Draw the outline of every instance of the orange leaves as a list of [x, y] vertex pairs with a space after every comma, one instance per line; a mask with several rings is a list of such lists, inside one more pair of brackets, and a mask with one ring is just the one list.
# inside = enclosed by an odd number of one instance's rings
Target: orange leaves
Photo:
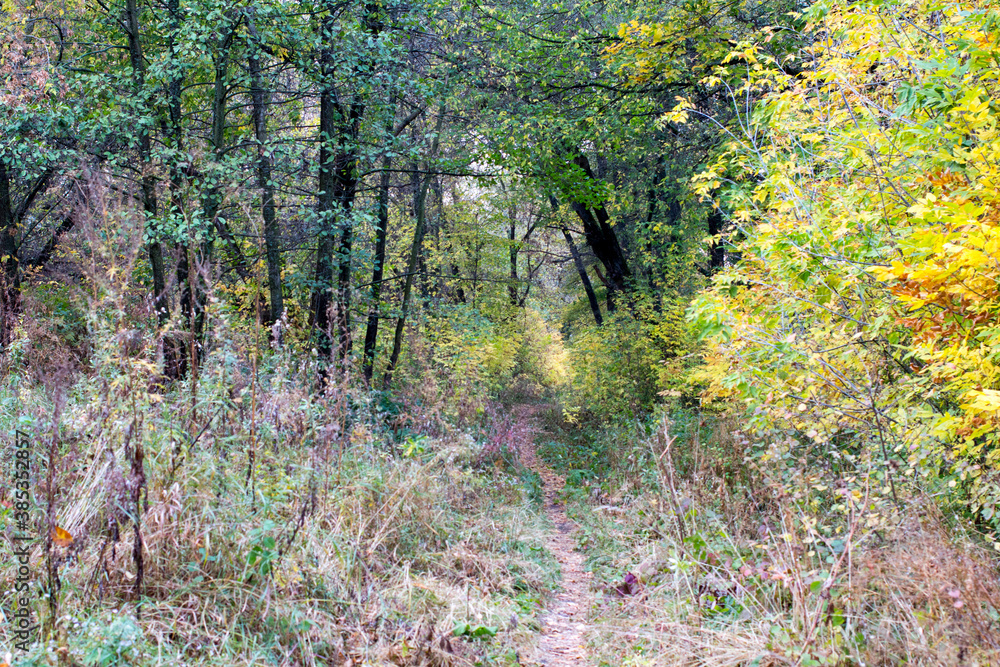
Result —
[[73, 535], [68, 531], [58, 526], [54, 526], [51, 535], [53, 545], [61, 547], [67, 547], [73, 544]]

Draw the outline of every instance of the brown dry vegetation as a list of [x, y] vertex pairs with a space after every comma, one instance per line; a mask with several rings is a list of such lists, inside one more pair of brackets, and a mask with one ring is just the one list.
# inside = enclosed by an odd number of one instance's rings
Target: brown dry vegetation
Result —
[[[737, 667], [747, 665], [992, 665], [1000, 661], [996, 557], [956, 519], [945, 516], [934, 499], [914, 494], [901, 499], [902, 510], [882, 514], [857, 512], [837, 525], [825, 540], [803, 527], [816, 525], [817, 507], [808, 499], [794, 498], [780, 485], [741, 461], [741, 438], [731, 421], [700, 421], [697, 437], [684, 441], [662, 429], [647, 439], [661, 474], [643, 488], [622, 468], [615, 495], [570, 493], [577, 501], [574, 517], [584, 526], [579, 539], [597, 575], [590, 639], [598, 662], [608, 665], [696, 665]], [[643, 583], [633, 591], [621, 586], [630, 571]]]
[[[81, 375], [68, 369], [44, 384], [27, 379], [4, 387], [5, 404], [18, 403], [21, 427], [30, 432], [40, 518], [31, 529], [43, 537], [56, 525], [72, 534], [71, 544], [36, 542], [31, 564], [35, 589], [51, 597], [38, 599], [34, 609], [53, 639], [19, 664], [295, 664], [463, 665], [486, 659], [512, 660], [532, 644], [532, 619], [553, 579], [553, 568], [541, 547], [538, 515], [523, 483], [515, 452], [504, 447], [503, 420], [485, 421], [482, 428], [453, 428], [431, 410], [415, 416], [403, 402], [380, 407], [346, 383], [317, 396], [288, 356], [277, 353], [255, 370], [254, 361], [222, 348], [201, 370], [199, 380], [165, 393], [158, 389], [155, 368], [142, 355], [122, 356], [116, 338], [107, 338], [105, 364]], [[496, 629], [495, 639], [453, 635], [453, 629], [462, 623]], [[12, 583], [14, 563], [4, 562], [0, 578]], [[413, 405], [434, 388], [425, 386], [410, 393]], [[140, 476], [134, 470], [138, 451], [144, 458]], [[138, 347], [153, 350], [146, 339]]]

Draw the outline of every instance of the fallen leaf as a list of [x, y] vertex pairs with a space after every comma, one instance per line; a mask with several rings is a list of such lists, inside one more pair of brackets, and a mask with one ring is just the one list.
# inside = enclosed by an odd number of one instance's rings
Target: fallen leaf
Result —
[[66, 547], [72, 545], [74, 539], [71, 533], [64, 529], [58, 526], [55, 526], [52, 531], [52, 542], [55, 546]]

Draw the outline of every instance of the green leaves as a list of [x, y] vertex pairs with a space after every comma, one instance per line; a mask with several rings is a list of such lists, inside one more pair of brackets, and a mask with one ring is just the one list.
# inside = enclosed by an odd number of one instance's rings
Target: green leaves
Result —
[[272, 574], [273, 569], [280, 557], [275, 538], [270, 533], [276, 530], [277, 524], [270, 520], [265, 520], [260, 526], [252, 530], [250, 536], [252, 546], [247, 556], [246, 569], [256, 573], [262, 578], [267, 578]]
[[453, 628], [452, 634], [455, 636], [465, 636], [477, 639], [488, 639], [496, 636], [498, 629], [496, 626], [491, 626], [475, 625], [467, 623], [460, 623]]

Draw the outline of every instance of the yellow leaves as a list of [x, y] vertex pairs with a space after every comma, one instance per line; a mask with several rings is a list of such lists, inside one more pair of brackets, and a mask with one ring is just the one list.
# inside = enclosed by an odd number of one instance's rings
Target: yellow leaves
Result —
[[912, 216], [919, 219], [926, 219], [934, 209], [932, 205], [937, 199], [934, 193], [928, 193], [925, 197], [917, 201], [917, 203], [908, 208], [907, 212]]
[[[898, 5], [862, 2], [832, 6], [821, 28], [830, 37], [814, 47], [815, 68], [769, 94], [758, 107], [764, 139], [739, 136], [727, 146], [728, 154], [693, 182], [702, 194], [724, 182], [738, 183], [741, 204], [730, 215], [746, 231], [741, 265], [724, 280], [717, 279], [713, 306], [724, 312], [726, 324], [712, 344], [714, 396], [737, 396], [755, 408], [755, 420], [763, 429], [793, 426], [813, 440], [857, 426], [870, 390], [896, 411], [892, 426], [902, 452], [914, 451], [912, 465], [922, 475], [946, 465], [966, 465], [984, 452], [1000, 450], [1000, 263], [1000, 104], [1000, 70], [995, 66], [1000, 38], [987, 11], [993, 3], [947, 0], [939, 8], [950, 21], [932, 27], [930, 5], [919, 0], [909, 8], [913, 23], [899, 24]], [[764, 65], [762, 52], [740, 45], [726, 61]], [[1000, 468], [1000, 454], [986, 461], [992, 475]], [[886, 81], [914, 96], [887, 94]], [[888, 339], [890, 351], [869, 343]]]
[[894, 260], [888, 267], [882, 266], [874, 266], [869, 269], [872, 274], [879, 280], [886, 281], [905, 278], [908, 274], [909, 268], [898, 260]]
[[640, 28], [640, 24], [636, 19], [628, 23], [623, 23], [619, 25], [618, 36], [623, 39], [629, 38], [631, 32], [638, 31]]
[[694, 105], [687, 99], [678, 95], [675, 99], [675, 105], [672, 110], [664, 114], [658, 119], [658, 123], [661, 127], [670, 122], [678, 124], [682, 124], [687, 122], [689, 118], [688, 110], [693, 109]]
[[993, 418], [1000, 417], [1000, 391], [991, 389], [978, 389], [967, 392], [965, 396], [965, 402], [962, 406], [966, 411], [972, 414], [992, 417]]
[[937, 287], [943, 283], [957, 270], [956, 267], [950, 267], [934, 262], [929, 262], [913, 270], [909, 274], [909, 279], [921, 283], [927, 288]]
[[758, 48], [755, 44], [744, 43], [739, 46], [741, 47], [730, 52], [723, 58], [722, 63], [727, 64], [734, 61], [744, 61], [750, 64], [756, 64], [759, 62], [757, 56]]
[[641, 83], [650, 79], [654, 73], [670, 72], [669, 58], [663, 53], [668, 32], [664, 24], [644, 24], [634, 20], [619, 25], [618, 34], [620, 41], [605, 48], [604, 53], [606, 57], [623, 56], [623, 60], [619, 63], [618, 72], [629, 77], [632, 82]]

